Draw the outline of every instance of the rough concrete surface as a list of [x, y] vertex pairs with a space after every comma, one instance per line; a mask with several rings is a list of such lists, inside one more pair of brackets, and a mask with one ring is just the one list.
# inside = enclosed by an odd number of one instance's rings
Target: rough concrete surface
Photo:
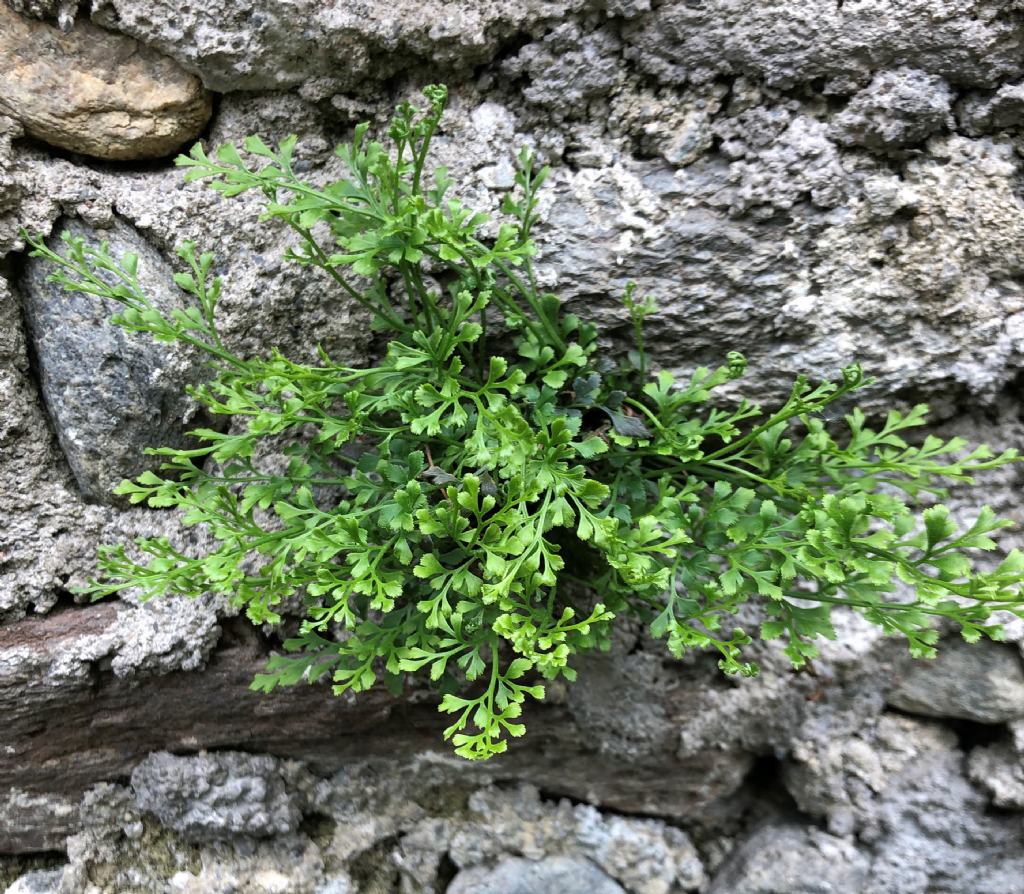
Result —
[[[751, 361], [742, 392], [766, 404], [781, 399], [796, 373], [825, 378], [855, 359], [877, 380], [862, 396], [867, 410], [929, 401], [941, 432], [1023, 446], [1024, 326], [1024, 5], [1018, 0], [599, 0], [354, 3], [158, 0], [10, 0], [0, 13], [0, 89], [0, 718], [0, 889], [9, 894], [230, 894], [467, 894], [582, 890], [636, 894], [1013, 894], [1024, 891], [1024, 622], [1008, 626], [1008, 644], [965, 645], [948, 636], [935, 663], [911, 663], [900, 643], [850, 617], [810, 673], [793, 673], [774, 645], [758, 647], [761, 678], [725, 680], [708, 656], [675, 663], [641, 633], [624, 631], [611, 654], [581, 662], [579, 681], [530, 713], [530, 735], [496, 763], [469, 769], [442, 749], [430, 692], [333, 699], [316, 686], [260, 697], [246, 687], [277, 640], [240, 622], [226, 601], [79, 604], [71, 592], [94, 572], [97, 544], [137, 536], [201, 537], [170, 513], [109, 502], [109, 484], [140, 469], [142, 446], [175, 439], [193, 423], [179, 388], [198, 374], [191, 360], [113, 337], [98, 308], [84, 308], [44, 283], [44, 271], [26, 256], [21, 228], [53, 239], [65, 228], [138, 252], [157, 285], [180, 267], [173, 248], [186, 238], [215, 253], [224, 284], [221, 330], [234, 350], [311, 357], [319, 344], [337, 359], [359, 364], [376, 348], [364, 316], [318, 273], [283, 261], [291, 235], [259, 217], [259, 196], [228, 199], [182, 179], [169, 157], [182, 144], [298, 134], [297, 169], [320, 184], [340, 173], [333, 147], [363, 117], [380, 127], [394, 105], [431, 80], [448, 82], [452, 102], [434, 147], [468, 203], [493, 212], [513, 182], [512, 153], [526, 142], [554, 167], [541, 199], [540, 280], [600, 325], [607, 350], [622, 350], [629, 325], [619, 297], [629, 279], [659, 299], [648, 342], [656, 363], [683, 372], [740, 348]], [[984, 501], [1022, 524], [1020, 472], [1004, 468], [951, 500], [958, 519]]]

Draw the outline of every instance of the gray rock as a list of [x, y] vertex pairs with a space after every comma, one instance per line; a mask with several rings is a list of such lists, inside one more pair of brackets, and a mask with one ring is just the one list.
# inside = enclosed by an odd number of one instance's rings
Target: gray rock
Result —
[[[149, 890], [179, 894], [231, 894], [243, 891], [265, 894], [358, 894], [358, 889], [344, 870], [327, 871], [317, 845], [306, 836], [287, 833], [268, 841], [249, 842], [233, 847], [209, 847], [200, 849], [201, 861], [195, 857], [196, 847], [182, 848], [181, 869], [171, 874], [157, 866], [149, 868], [145, 861], [161, 853], [159, 839], [153, 840], [127, 865], [120, 861], [111, 861], [104, 867], [113, 879], [103, 894], [118, 894], [131, 888], [141, 874], [153, 887]], [[148, 868], [141, 873], [135, 868], [136, 864]]]
[[[570, 688], [568, 696], [570, 711], [585, 727], [601, 727], [600, 746], [603, 751], [617, 759], [625, 761], [637, 760], [671, 747], [677, 735], [677, 726], [668, 715], [666, 706], [643, 696], [634, 700], [633, 693], [652, 694], [663, 681], [660, 659], [656, 655], [642, 653], [634, 655], [617, 655], [584, 658], [579, 662], [582, 685]], [[620, 706], [613, 716], [608, 717], [605, 708], [609, 703]]]
[[551, 857], [537, 862], [516, 858], [505, 858], [492, 869], [480, 867], [462, 871], [455, 877], [447, 890], [447, 894], [542, 894], [557, 891], [561, 894], [625, 894], [625, 890], [588, 862], [571, 858]]
[[986, 641], [970, 644], [957, 640], [951, 640], [939, 649], [939, 656], [933, 661], [909, 664], [898, 679], [888, 698], [890, 704], [902, 710], [930, 717], [946, 717], [988, 723], [998, 723], [1024, 716], [1024, 670], [1019, 653], [1012, 647]]
[[855, 94], [848, 105], [833, 121], [829, 133], [845, 145], [856, 145], [879, 151], [899, 149], [922, 141], [935, 132], [953, 124], [950, 112], [952, 93], [948, 84], [941, 78], [916, 69], [902, 68], [878, 72], [867, 87]]
[[238, 611], [228, 607], [224, 598], [207, 596], [198, 599], [180, 600], [171, 599], [140, 603], [127, 596], [110, 631], [109, 656], [111, 672], [120, 677], [167, 673], [174, 670], [195, 670], [203, 667], [220, 636], [219, 617], [233, 615]]
[[[314, 359], [318, 343], [341, 363], [365, 363], [369, 333], [362, 313], [354, 311], [319, 272], [283, 263], [280, 256], [293, 239], [279, 227], [258, 221], [259, 199], [249, 195], [226, 203], [200, 183], [182, 188], [180, 172], [170, 169], [96, 170], [82, 163], [49, 157], [43, 150], [14, 140], [21, 128], [4, 118], [12, 127], [0, 136], [0, 255], [22, 246], [18, 231], [49, 232], [65, 210], [91, 223], [101, 238], [115, 234], [118, 217], [130, 224], [166, 257], [187, 237], [218, 255], [218, 271], [227, 274], [221, 304], [221, 329], [228, 344], [243, 355], [262, 353], [275, 344], [291, 357]], [[165, 536], [181, 529], [172, 514], [141, 511], [121, 514], [104, 505], [84, 502], [58, 446], [29, 366], [20, 303], [0, 277], [0, 461], [0, 509], [7, 522], [0, 527], [0, 617], [18, 618], [27, 608], [48, 609], [63, 591], [83, 584], [94, 573], [97, 543], [139, 536]], [[330, 158], [330, 145], [319, 133], [323, 125], [313, 107], [291, 95], [225, 97], [220, 106], [216, 140], [237, 139], [253, 131], [280, 138], [299, 125], [305, 134], [297, 158]], [[131, 443], [129, 454], [104, 457], [111, 464], [139, 457], [149, 442]], [[160, 289], [171, 287], [163, 262]], [[125, 473], [111, 470], [114, 483]], [[140, 341], [150, 349], [154, 344], [144, 336]], [[171, 398], [182, 396], [169, 386]]]
[[1024, 810], [1024, 754], [1007, 742], [976, 748], [969, 754], [968, 769], [970, 778], [990, 794], [993, 802], [998, 807]]
[[[287, 226], [258, 219], [265, 204], [263, 196], [251, 193], [226, 201], [205, 183], [183, 184], [180, 170], [162, 169], [102, 178], [100, 189], [109, 204], [168, 258], [182, 240], [191, 239], [198, 247], [216, 254], [216, 272], [224, 277], [223, 292], [218, 306], [220, 330], [228, 347], [244, 356], [264, 356], [275, 346], [291, 357], [315, 361], [319, 344], [339, 363], [365, 363], [370, 336], [365, 313], [341, 292], [326, 273], [282, 260], [286, 250], [298, 242]], [[295, 154], [312, 182], [323, 184], [341, 175], [341, 166], [322, 116], [313, 107], [294, 96], [272, 94], [263, 96], [225, 96], [209, 140], [214, 147], [227, 140], [239, 142], [249, 133], [266, 133], [269, 139], [280, 138], [297, 129], [304, 135]]]
[[[182, 446], [195, 406], [183, 392], [186, 384], [197, 380], [200, 372], [195, 358], [178, 347], [158, 344], [146, 333], [129, 333], [109, 321], [119, 306], [113, 301], [64, 291], [60, 286], [47, 282], [52, 267], [40, 258], [29, 262], [21, 283], [26, 318], [39, 365], [42, 392], [60, 444], [84, 497], [97, 501], [112, 501], [111, 490], [121, 481], [158, 466], [160, 461], [141, 452], [147, 446]], [[156, 305], [166, 311], [183, 303], [172, 280], [172, 268], [132, 228], [122, 224], [102, 232], [79, 221], [64, 220], [56, 227], [95, 243], [107, 241], [115, 258], [132, 251], [139, 257], [139, 282]], [[50, 239], [50, 246], [61, 251], [60, 240]]]
[[[186, 892], [192, 894], [238, 890], [303, 894], [354, 894], [377, 877], [382, 892], [400, 891], [424, 894], [446, 887], [452, 862], [472, 881], [514, 855], [542, 871], [533, 890], [546, 894], [549, 867], [584, 867], [583, 879], [602, 882], [598, 890], [627, 891], [631, 894], [673, 894], [700, 889], [706, 880], [695, 849], [684, 832], [659, 821], [603, 814], [588, 805], [543, 800], [534, 787], [482, 786], [467, 797], [466, 767], [450, 759], [423, 760], [402, 766], [351, 762], [333, 778], [314, 780], [280, 763], [279, 768], [303, 809], [315, 815], [296, 832], [277, 832], [267, 840], [245, 835], [198, 834], [164, 825], [144, 811], [130, 789], [117, 785], [96, 785], [71, 809], [81, 813], [83, 824], [62, 845], [69, 857], [62, 875], [62, 890], [71, 894], [97, 883], [102, 894], [120, 894], [125, 890]], [[202, 786], [182, 787], [176, 771], [171, 802], [188, 788], [192, 802], [209, 804], [212, 796]], [[253, 773], [246, 754], [219, 753], [237, 766], [233, 775], [244, 778]], [[25, 808], [49, 809], [42, 799], [21, 798]], [[154, 755], [137, 774], [148, 773], [159, 756]], [[8, 819], [0, 809], [0, 824]]]
[[965, 778], [963, 753], [953, 746], [927, 753], [904, 773], [902, 779], [881, 792], [876, 810], [881, 829], [874, 845], [870, 879], [863, 894], [924, 894], [971, 891], [980, 894], [1021, 894], [1024, 890], [1024, 826], [1019, 817], [987, 812], [987, 798]]
[[17, 618], [30, 606], [43, 611], [56, 601], [59, 590], [67, 585], [71, 576], [93, 565], [96, 539], [102, 521], [100, 509], [82, 506], [77, 489], [54, 438], [30, 375], [19, 305], [4, 280], [0, 279], [0, 414], [0, 511], [5, 521], [0, 530], [0, 617]]
[[[29, 134], [52, 145], [104, 159], [140, 159], [166, 156], [200, 133], [211, 113], [211, 99], [196, 78], [179, 68], [174, 61], [126, 37], [105, 32], [83, 21], [66, 33], [18, 14], [0, 3], [0, 112], [19, 120]], [[57, 16], [66, 15], [67, 7], [60, 7]]]
[[974, 136], [1001, 130], [1018, 130], [1024, 123], [1024, 84], [1005, 84], [993, 93], [970, 95], [960, 103], [957, 111], [959, 120], [966, 133]]
[[791, 755], [784, 768], [783, 781], [801, 809], [813, 816], [825, 818], [833, 834], [844, 835], [856, 832], [869, 841], [881, 836], [881, 801], [888, 795], [898, 796], [914, 786], [914, 775], [920, 766], [942, 759], [956, 748], [956, 736], [937, 724], [886, 713], [868, 721], [847, 714], [822, 714], [808, 721], [794, 734]]
[[577, 805], [574, 809], [575, 826], [574, 835], [580, 851], [633, 894], [662, 894], [674, 891], [698, 891], [708, 882], [697, 850], [686, 833], [661, 821], [602, 814], [590, 805]]
[[772, 144], [759, 153], [734, 162], [730, 169], [729, 179], [736, 187], [730, 210], [736, 216], [751, 211], [766, 217], [770, 211], [787, 210], [809, 199], [814, 206], [824, 209], [839, 206], [847, 197], [847, 179], [838, 154], [827, 137], [827, 128], [818, 121], [806, 116], [795, 116]]
[[[20, 233], [23, 228], [33, 234], [46, 231], [61, 213], [60, 202], [63, 197], [56, 195], [49, 189], [40, 187], [40, 169], [31, 170], [26, 164], [26, 155], [35, 154], [39, 159], [47, 156], [40, 147], [28, 147], [23, 141], [13, 142], [24, 134], [24, 129], [20, 123], [6, 116], [0, 116], [0, 253], [6, 255], [13, 251], [20, 251], [25, 245]], [[77, 189], [68, 188], [81, 198], [83, 185], [91, 179], [87, 176], [78, 178]], [[52, 172], [47, 172], [44, 179], [52, 179]]]
[[13, 884], [6, 888], [5, 894], [59, 894], [63, 870], [35, 870], [27, 873], [19, 877]]
[[151, 755], [136, 767], [132, 774], [132, 787], [138, 808], [156, 815], [162, 824], [191, 840], [247, 835], [265, 837], [295, 831], [301, 818], [300, 801], [294, 789], [295, 773], [270, 756], [223, 752], [184, 757], [159, 752]]
[[517, 55], [504, 63], [503, 69], [511, 77], [527, 77], [531, 83], [523, 90], [523, 96], [530, 102], [560, 116], [580, 116], [588, 101], [606, 95], [625, 80], [625, 71], [618, 59], [621, 43], [610, 30], [584, 31], [577, 23], [569, 22], [557, 27], [544, 36], [542, 40], [527, 44]]
[[[1012, 146], [952, 137], [935, 139], [932, 154], [909, 163], [897, 198], [887, 206], [862, 194], [860, 180], [851, 178], [823, 123], [809, 117], [788, 115], [778, 131], [753, 129], [745, 140], [737, 120], [737, 160], [705, 155], [677, 172], [661, 163], [620, 160], [602, 169], [554, 170], [548, 223], [538, 231], [545, 281], [609, 333], [625, 333], [623, 310], [614, 298], [631, 277], [658, 299], [661, 310], [649, 320], [648, 342], [660, 363], [683, 374], [698, 361], [718, 363], [727, 351], [742, 345], [750, 360], [748, 375], [736, 387], [768, 405], [777, 404], [793, 375], [832, 376], [855, 357], [877, 380], [858, 397], [863, 405], [879, 411], [903, 390], [935, 400], [939, 414], [952, 415], [957, 396], [966, 393], [991, 404], [1021, 357], [1024, 302], [1011, 270], [1024, 260], [1024, 213], [1012, 190], [1016, 164]], [[951, 218], [971, 224], [950, 230]], [[872, 337], [859, 337], [867, 324]]]
[[609, 126], [614, 131], [621, 130], [636, 140], [644, 154], [659, 155], [671, 165], [681, 167], [691, 164], [711, 149], [714, 143], [716, 116], [720, 116], [727, 90], [722, 84], [711, 84], [706, 87], [689, 90], [682, 95], [659, 95], [660, 91], [645, 87], [635, 88], [630, 85], [617, 92], [613, 98]]
[[[18, 303], [0, 278], [0, 404], [4, 408], [0, 416], [0, 511], [5, 521], [0, 530], [0, 619], [14, 621], [30, 611], [46, 612], [70, 588], [82, 585], [95, 571], [97, 542], [141, 536], [170, 536], [182, 549], [196, 543], [193, 533], [184, 533], [175, 514], [135, 509], [118, 513], [109, 506], [85, 503], [56, 440], [29, 369], [26, 343]], [[151, 603], [136, 614], [136, 603], [126, 601], [119, 621], [107, 615], [105, 622], [118, 627], [99, 633], [85, 621], [78, 632], [92, 643], [82, 652], [112, 659], [116, 673], [131, 669], [165, 671], [184, 664], [197, 668], [216, 640], [218, 603], [205, 600]], [[43, 676], [58, 690], [63, 679]], [[57, 638], [55, 652], [65, 651]], [[132, 445], [133, 454], [142, 445]]]
[[718, 872], [708, 890], [708, 894], [852, 894], [863, 890], [869, 876], [870, 860], [849, 841], [826, 834], [812, 827], [808, 828], [796, 825], [782, 824], [765, 826], [743, 841]]
[[[150, 620], [109, 602], [0, 626], [0, 710], [6, 721], [0, 736], [0, 785], [60, 796], [62, 802], [104, 779], [126, 777], [151, 750], [235, 749], [242, 742], [251, 750], [308, 760], [325, 773], [374, 753], [395, 701], [385, 690], [374, 690], [358, 700], [333, 699], [324, 687], [299, 687], [261, 696], [249, 690], [253, 675], [263, 670], [267, 651], [254, 632], [239, 624], [212, 650], [220, 629], [210, 608], [195, 615], [168, 615], [166, 636], [152, 637]], [[741, 785], [751, 758], [733, 745], [689, 755], [676, 755], [673, 742], [630, 765], [630, 774], [621, 773], [622, 760], [598, 748], [599, 729], [580, 725], [564, 706], [553, 704], [532, 719], [534, 739], [514, 746], [499, 764], [468, 767], [454, 760], [438, 735], [393, 735], [381, 773], [399, 778], [424, 774], [421, 763], [453, 761], [460, 787], [484, 785], [498, 771], [504, 779], [529, 780], [549, 791], [624, 811], [697, 818], [714, 809]], [[609, 855], [663, 848], [675, 856], [659, 870], [682, 881], [700, 872], [686, 838], [660, 829], [624, 827], [616, 831], [599, 828], [599, 839], [608, 841]], [[0, 850], [51, 848], [79, 824], [75, 818], [30, 806], [21, 810]], [[348, 803], [362, 790], [378, 799], [364, 806], [371, 828], [417, 821], [425, 815], [403, 787], [387, 800], [387, 820], [382, 820], [385, 786], [358, 778], [345, 790]], [[414, 728], [436, 731], [437, 715], [435, 701], [418, 692], [402, 709]], [[203, 667], [201, 672], [167, 673], [180, 666]], [[545, 742], [545, 756], [539, 759], [533, 741]], [[51, 772], [55, 760], [67, 764], [61, 774]], [[418, 800], [431, 805], [434, 796], [424, 792]], [[60, 735], [41, 735], [39, 730], [60, 730]], [[185, 811], [183, 795], [174, 810]]]
[[355, 889], [348, 875], [341, 877], [337, 877], [332, 879], [316, 889], [315, 894], [355, 894]]
[[494, 861], [511, 852], [533, 860], [556, 855], [588, 860], [633, 894], [666, 894], [671, 891], [696, 891], [706, 882], [702, 862], [687, 834], [660, 821], [605, 815], [589, 805], [571, 805], [567, 800], [554, 803], [542, 800], [534, 786], [524, 785], [513, 789], [483, 788], [470, 795], [467, 816], [450, 822], [448, 852], [456, 865], [466, 868]]
[[1024, 887], [1024, 828], [1018, 818], [987, 812], [988, 797], [966, 778], [964, 757], [953, 731], [933, 722], [886, 715], [860, 726], [852, 716], [840, 723], [804, 726], [794, 751], [795, 764], [786, 766], [785, 782], [801, 809], [828, 818], [831, 830], [847, 837], [855, 833], [861, 849], [871, 858], [870, 873], [863, 885], [849, 890], [870, 894], [978, 891], [993, 894], [999, 891], [1020, 892]]
[[[843, 715], [859, 724], [883, 708], [880, 679], [892, 641], [882, 644], [880, 631], [856, 615], [835, 612], [834, 623], [839, 634], [836, 643], [821, 643], [820, 675], [796, 674], [778, 644], [755, 642], [749, 654], [762, 668], [759, 676], [742, 680], [724, 677], [712, 661], [665, 662], [661, 642], [641, 639], [642, 648], [632, 641], [602, 657], [579, 659], [580, 678], [567, 692], [568, 709], [585, 727], [600, 727], [599, 748], [620, 762], [632, 763], [643, 755], [671, 747], [680, 759], [714, 755], [705, 781], [710, 791], [720, 791], [730, 777], [750, 769], [752, 754], [788, 752], [803, 723], [823, 715]], [[744, 629], [754, 629], [761, 620], [755, 608], [737, 620]], [[659, 704], [654, 695], [666, 691], [674, 692], [673, 701]]]

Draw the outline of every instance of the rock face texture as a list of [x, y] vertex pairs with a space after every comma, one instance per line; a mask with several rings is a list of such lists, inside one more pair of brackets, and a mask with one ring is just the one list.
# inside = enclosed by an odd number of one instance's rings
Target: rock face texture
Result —
[[[66, 32], [27, 18], [0, 4], [0, 111], [20, 121], [29, 134], [54, 146], [103, 159], [144, 159], [167, 156], [198, 135], [211, 114], [211, 97], [198, 81], [168, 58], [132, 40], [110, 33], [83, 22]], [[64, 6], [56, 10], [58, 17], [67, 17]]]
[[[318, 273], [283, 261], [290, 235], [258, 218], [259, 196], [224, 197], [183, 180], [168, 160], [126, 165], [117, 160], [167, 157], [202, 131], [209, 146], [257, 133], [269, 142], [297, 132], [296, 169], [320, 184], [339, 175], [332, 147], [362, 118], [378, 126], [426, 81], [446, 80], [452, 102], [435, 147], [469, 205], [494, 211], [512, 184], [511, 156], [526, 142], [554, 167], [542, 197], [540, 277], [601, 327], [608, 351], [620, 350], [629, 325], [619, 297], [629, 279], [659, 299], [648, 343], [658, 364], [683, 372], [741, 348], [751, 360], [743, 394], [768, 404], [781, 398], [798, 372], [818, 379], [857, 359], [877, 381], [861, 399], [869, 411], [928, 400], [942, 433], [1021, 447], [1024, 356], [1024, 7], [1015, 0], [778, 0], [600, 0], [358, 3], [150, 0], [9, 0], [0, 7], [0, 667], [0, 891], [118, 894], [125, 892], [400, 894], [560, 891], [745, 894], [1024, 894], [1024, 623], [1008, 627], [1008, 643], [967, 646], [947, 637], [935, 663], [912, 663], [901, 646], [851, 616], [810, 673], [795, 674], [772, 644], [760, 647], [761, 678], [724, 680], [709, 656], [675, 663], [640, 631], [626, 631], [610, 655], [580, 662], [580, 681], [530, 713], [530, 735], [490, 765], [470, 768], [447, 755], [429, 691], [334, 700], [318, 686], [258, 696], [247, 688], [280, 633], [249, 628], [224, 601], [77, 604], [71, 592], [94, 572], [97, 544], [139, 536], [168, 536], [185, 549], [203, 536], [166, 512], [126, 507], [109, 499], [109, 486], [144, 467], [141, 447], [173, 441], [194, 423], [180, 387], [200, 373], [193, 362], [105, 325], [106, 309], [60, 294], [24, 251], [21, 229], [54, 237], [64, 228], [136, 253], [152, 293], [174, 302], [175, 245], [188, 238], [217, 255], [223, 336], [235, 351], [311, 357], [318, 347], [358, 365], [376, 349], [363, 316]], [[1005, 468], [951, 501], [958, 516], [981, 501], [1023, 524], [1020, 472]]]

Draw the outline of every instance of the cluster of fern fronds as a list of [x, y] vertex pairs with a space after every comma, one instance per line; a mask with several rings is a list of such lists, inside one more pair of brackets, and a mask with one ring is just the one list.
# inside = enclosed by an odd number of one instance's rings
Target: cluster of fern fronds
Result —
[[[425, 164], [447, 97], [443, 87], [429, 87], [425, 110], [401, 105], [389, 129], [390, 145], [368, 140], [365, 124], [339, 150], [349, 178], [317, 188], [296, 176], [291, 138], [272, 149], [255, 136], [208, 156], [199, 145], [179, 160], [187, 180], [206, 180], [227, 198], [254, 189], [266, 196], [266, 216], [292, 228], [299, 238], [290, 259], [326, 270], [340, 297], [363, 306], [391, 342], [378, 366], [352, 369], [322, 354], [318, 364], [295, 363], [273, 350], [258, 358], [239, 357], [224, 346], [215, 321], [221, 281], [211, 275], [214, 259], [184, 244], [176, 282], [189, 299], [184, 310], [161, 311], [138, 285], [137, 260], [68, 236], [63, 256], [34, 239], [34, 253], [55, 263], [54, 280], [68, 289], [117, 300], [122, 307], [114, 323], [205, 351], [213, 376], [193, 393], [209, 413], [232, 417], [229, 429], [196, 429], [192, 449], [157, 448], [162, 468], [117, 488], [133, 502], [182, 509], [182, 523], [207, 527], [217, 546], [204, 555], [185, 554], [160, 538], [104, 548], [95, 597], [131, 588], [145, 596], [226, 593], [257, 625], [278, 621], [281, 603], [305, 605], [301, 628], [253, 685], [261, 689], [330, 677], [335, 692], [362, 691], [382, 681], [400, 690], [404, 674], [428, 675], [453, 723], [444, 732], [464, 758], [488, 758], [524, 732], [520, 714], [526, 697], [543, 698], [543, 679], [573, 678], [573, 655], [607, 646], [616, 616], [639, 616], [677, 657], [692, 649], [715, 650], [725, 673], [755, 674], [743, 653], [753, 634], [781, 639], [797, 668], [816, 654], [815, 639], [834, 637], [830, 611], [844, 605], [907, 641], [916, 656], [933, 655], [936, 617], [953, 619], [968, 640], [1000, 636], [993, 612], [1024, 614], [1020, 592], [1024, 559], [1014, 552], [995, 570], [975, 571], [971, 554], [994, 548], [990, 533], [1007, 524], [984, 508], [971, 528], [958, 529], [941, 503], [944, 484], [1017, 458], [928, 436], [912, 447], [904, 435], [925, 422], [925, 407], [891, 414], [873, 428], [857, 409], [833, 425], [822, 411], [865, 384], [859, 367], [848, 367], [837, 382], [796, 381], [786, 402], [774, 411], [710, 400], [714, 389], [744, 374], [744, 357], [733, 353], [718, 370], [698, 369], [685, 381], [649, 369], [642, 324], [655, 306], [629, 288], [624, 300], [636, 330], [637, 348], [619, 363], [599, 355], [595, 327], [563, 311], [559, 298], [538, 288], [532, 265], [538, 190], [547, 174], [525, 150], [518, 155], [517, 190], [502, 204], [507, 221], [487, 231], [488, 220], [448, 196], [448, 173]], [[288, 468], [269, 472], [258, 460], [264, 439], [288, 440]], [[755, 632], [737, 628], [732, 615], [752, 598], [764, 604], [766, 619]], [[515, 348], [498, 354], [488, 331]], [[924, 493], [932, 504], [920, 514], [912, 507]]]

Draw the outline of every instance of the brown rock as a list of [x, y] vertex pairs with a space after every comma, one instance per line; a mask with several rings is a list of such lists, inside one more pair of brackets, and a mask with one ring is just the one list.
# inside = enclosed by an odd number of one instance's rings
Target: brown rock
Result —
[[54, 146], [104, 159], [126, 160], [167, 156], [198, 135], [211, 114], [211, 98], [200, 82], [167, 57], [129, 38], [105, 31], [81, 20], [67, 34], [49, 25], [23, 17], [0, 2], [0, 112], [21, 121], [27, 133]]

